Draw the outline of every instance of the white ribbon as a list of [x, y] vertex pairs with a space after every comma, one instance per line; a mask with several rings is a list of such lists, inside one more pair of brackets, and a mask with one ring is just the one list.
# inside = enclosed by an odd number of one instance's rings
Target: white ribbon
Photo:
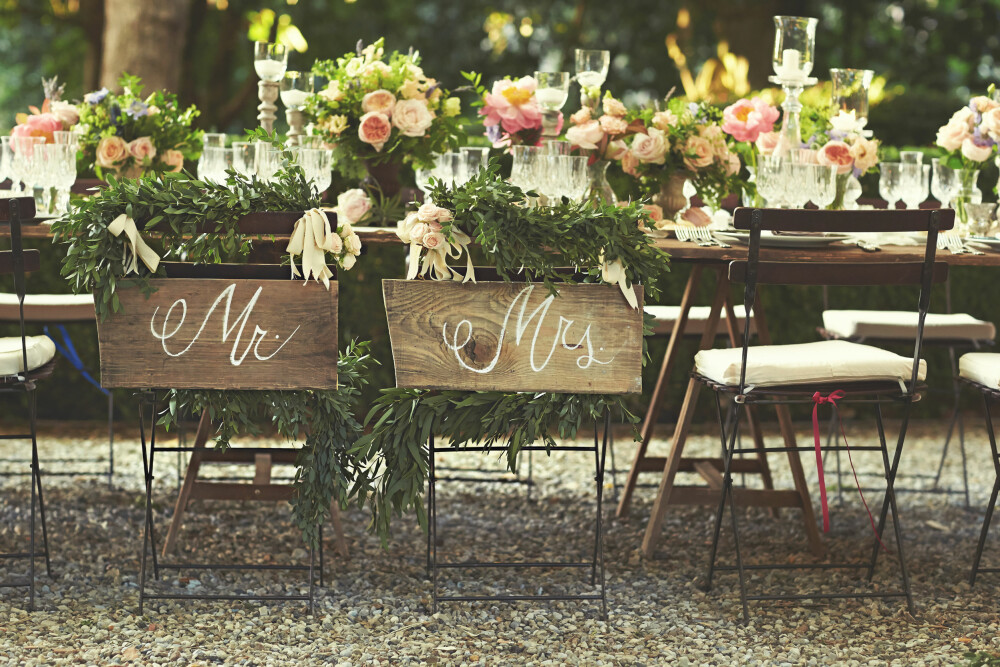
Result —
[[139, 233], [135, 220], [125, 214], [121, 214], [108, 225], [108, 231], [117, 237], [124, 232], [128, 243], [131, 249], [131, 262], [128, 261], [128, 246], [125, 254], [126, 274], [133, 272], [138, 273], [138, 259], [142, 261], [152, 273], [156, 272], [160, 259], [156, 252], [149, 247]]
[[[443, 247], [428, 249], [426, 255], [421, 259], [421, 253], [425, 247], [419, 243], [411, 243], [408, 264], [407, 279], [412, 280], [419, 275], [429, 277], [435, 280], [450, 280], [476, 283], [472, 259], [467, 247], [471, 240], [469, 236], [458, 230], [452, 228], [452, 235], [455, 241]], [[466, 274], [464, 276], [458, 271], [448, 265], [447, 259], [460, 259], [463, 253], [467, 256]]]
[[312, 278], [323, 283], [328, 290], [333, 273], [326, 264], [326, 251], [333, 252], [333, 247], [330, 221], [322, 210], [316, 208], [308, 210], [294, 225], [293, 232], [286, 250], [291, 257], [291, 268], [293, 277], [301, 275], [296, 267], [295, 255], [302, 255], [302, 268], [306, 284]]
[[611, 262], [604, 260], [602, 268], [602, 278], [606, 283], [613, 284], [617, 283], [625, 298], [631, 307], [635, 310], [639, 308], [637, 300], [633, 289], [627, 286], [626, 273], [620, 260], [615, 260]]

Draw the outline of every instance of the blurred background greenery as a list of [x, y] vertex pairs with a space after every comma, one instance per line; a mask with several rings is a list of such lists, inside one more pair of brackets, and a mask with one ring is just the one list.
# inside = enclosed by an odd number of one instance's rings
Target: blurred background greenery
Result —
[[[103, 85], [111, 86], [123, 69], [143, 77], [148, 89], [167, 88], [201, 109], [200, 128], [237, 134], [256, 124], [256, 78], [252, 70], [251, 41], [279, 39], [294, 48], [288, 68], [306, 70], [317, 58], [333, 58], [384, 35], [389, 50], [419, 49], [425, 70], [449, 89], [462, 85], [461, 70], [482, 71], [484, 81], [538, 70], [571, 69], [574, 48], [607, 48], [613, 55], [606, 88], [630, 104], [643, 104], [674, 90], [691, 98], [723, 103], [768, 86], [774, 14], [819, 16], [815, 72], [821, 79], [830, 67], [864, 67], [877, 72], [869, 126], [886, 147], [930, 147], [936, 131], [967, 98], [1000, 79], [1000, 0], [622, 0], [612, 3], [583, 0], [553, 0], [545, 3], [520, 0], [35, 0], [4, 0], [0, 5], [0, 132], [9, 132], [16, 113], [42, 102], [41, 77], [59, 76], [71, 101]], [[373, 379], [372, 390], [393, 384], [379, 280], [401, 275], [402, 248], [372, 247], [354, 271], [341, 277], [341, 343], [352, 337], [371, 339], [382, 366]], [[819, 289], [773, 289], [764, 296], [775, 342], [814, 341], [822, 307]], [[42, 418], [102, 418], [103, 398], [62, 363], [55, 379], [43, 388], [39, 408]], [[952, 278], [953, 308], [996, 320], [994, 271], [960, 268]], [[916, 303], [894, 292], [832, 292], [831, 307], [908, 307]], [[67, 291], [58, 275], [57, 255], [48, 251], [44, 270], [30, 279], [30, 291]], [[82, 356], [96, 367], [97, 349], [93, 325], [71, 326]], [[664, 282], [664, 303], [677, 303], [688, 269], [678, 264]], [[645, 386], [651, 388], [666, 341], [654, 341]], [[931, 372], [940, 379], [950, 375], [944, 353], [930, 352]], [[996, 171], [984, 173], [980, 185], [991, 200]], [[119, 402], [122, 418], [135, 414], [125, 393]], [[472, 135], [481, 134], [465, 97]], [[945, 401], [926, 401], [924, 410], [946, 409]], [[675, 408], [684, 383], [677, 383], [669, 407]], [[566, 111], [576, 109], [572, 93]], [[934, 307], [945, 308], [941, 293]], [[822, 87], [811, 94], [821, 102]]]

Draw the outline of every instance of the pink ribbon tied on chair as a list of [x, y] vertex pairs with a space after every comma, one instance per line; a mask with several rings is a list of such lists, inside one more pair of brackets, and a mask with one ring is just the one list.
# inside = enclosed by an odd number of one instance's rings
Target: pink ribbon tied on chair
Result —
[[845, 397], [845, 393], [841, 390], [836, 390], [825, 396], [818, 391], [813, 394], [812, 399], [814, 404], [812, 414], [812, 420], [814, 440], [814, 446], [816, 458], [821, 501], [824, 533], [830, 531], [828, 502], [820, 441], [820, 435], [818, 417], [818, 408], [821, 404], [828, 403], [832, 405], [837, 417], [839, 426], [848, 455], [849, 461], [859, 494], [869, 517], [870, 523], [876, 538], [884, 551], [888, 552], [878, 533], [872, 514], [862, 491], [853, 462], [847, 437], [839, 411], [837, 401]]

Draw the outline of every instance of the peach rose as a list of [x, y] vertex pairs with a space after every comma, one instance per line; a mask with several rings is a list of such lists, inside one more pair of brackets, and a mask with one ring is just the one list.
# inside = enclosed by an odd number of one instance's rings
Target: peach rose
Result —
[[626, 108], [622, 102], [616, 99], [609, 97], [605, 97], [603, 100], [603, 106], [602, 106], [604, 114], [617, 117], [623, 117], [626, 113]]
[[702, 207], [690, 207], [681, 214], [681, 220], [688, 222], [697, 227], [706, 227], [712, 223], [712, 218]]
[[982, 118], [981, 127], [982, 132], [986, 134], [995, 141], [1000, 143], [1000, 107], [996, 107], [984, 113]]
[[984, 162], [992, 155], [993, 149], [992, 145], [979, 145], [972, 137], [968, 137], [962, 142], [961, 149], [961, 154], [968, 159], [977, 162]]
[[179, 151], [174, 149], [170, 149], [163, 152], [160, 156], [160, 161], [169, 167], [168, 171], [175, 172], [179, 172], [183, 168], [184, 162], [183, 154]]
[[690, 137], [685, 144], [684, 149], [684, 156], [683, 160], [687, 168], [691, 171], [695, 171], [706, 168], [712, 164], [715, 158], [715, 153], [711, 141], [701, 136], [696, 135]]
[[96, 164], [103, 168], [115, 168], [128, 157], [128, 147], [126, 143], [122, 138], [115, 136], [101, 138], [96, 150]]
[[156, 155], [156, 149], [152, 142], [150, 137], [140, 137], [128, 143], [127, 147], [130, 155], [139, 163], [144, 165], [149, 164]]
[[433, 115], [423, 100], [409, 99], [397, 103], [392, 119], [393, 125], [398, 128], [403, 135], [413, 137], [424, 137], [433, 120]]
[[621, 166], [623, 171], [627, 174], [636, 178], [638, 178], [638, 173], [637, 168], [639, 164], [638, 158], [629, 150], [621, 157]]
[[358, 135], [360, 140], [373, 146], [376, 152], [380, 152], [390, 136], [392, 128], [389, 118], [386, 114], [379, 112], [370, 112], [363, 115], [359, 120]]
[[603, 139], [605, 135], [601, 128], [600, 123], [594, 119], [581, 124], [571, 126], [566, 132], [566, 139], [573, 145], [584, 149], [593, 150], [597, 148], [597, 144]]
[[967, 106], [961, 108], [955, 112], [948, 123], [964, 124], [970, 132], [974, 129], [975, 123], [975, 113]]
[[582, 107], [582, 108], [570, 116], [570, 122], [575, 125], [581, 125], [592, 120], [591, 109], [588, 107]]
[[642, 209], [647, 213], [649, 218], [654, 224], [662, 221], [664, 217], [663, 210], [661, 206], [654, 204], [645, 204]]
[[878, 141], [859, 137], [851, 147], [850, 154], [854, 161], [854, 167], [858, 169], [862, 174], [874, 167], [878, 160], [877, 152], [878, 148]]
[[336, 211], [338, 218], [338, 222], [344, 222], [350, 225], [359, 222], [370, 210], [372, 205], [368, 196], [365, 191], [359, 188], [355, 188], [346, 191], [338, 195], [337, 202]]
[[762, 156], [768, 156], [773, 154], [779, 141], [780, 135], [778, 132], [772, 131], [771, 132], [761, 133], [755, 143], [755, 146]]
[[739, 156], [735, 153], [730, 152], [727, 156], [726, 169], [726, 176], [732, 176], [738, 173], [741, 167], [741, 162]]
[[851, 154], [851, 149], [844, 141], [830, 141], [821, 148], [817, 154], [817, 160], [819, 164], [827, 166], [836, 166], [838, 174], [844, 174], [850, 172], [854, 165], [854, 159]]
[[411, 242], [421, 242], [424, 237], [432, 231], [426, 223], [420, 222], [413, 223], [408, 231]]
[[654, 114], [652, 118], [652, 123], [653, 127], [665, 132], [667, 131], [677, 123], [677, 118], [671, 111], [659, 111]]
[[631, 147], [631, 154], [640, 162], [644, 163], [663, 164], [665, 161], [665, 156], [669, 147], [669, 143], [665, 133], [655, 128], [649, 128], [646, 133], [639, 133], [635, 135]]
[[599, 120], [601, 128], [608, 134], [623, 134], [627, 131], [628, 124], [624, 118], [608, 115], [602, 115]]
[[621, 160], [628, 151], [628, 147], [623, 140], [620, 139], [609, 142], [605, 150], [605, 159], [612, 160]]
[[975, 96], [970, 101], [970, 106], [980, 113], [983, 114], [993, 109], [1000, 107], [1000, 104], [989, 97], [985, 96]]
[[946, 150], [951, 151], [959, 150], [965, 140], [971, 136], [971, 131], [968, 125], [962, 120], [957, 120], [953, 120], [943, 126], [938, 130], [935, 143]]
[[424, 90], [427, 88], [415, 79], [407, 79], [400, 87], [398, 91], [400, 95], [405, 99], [424, 99], [425, 97]]
[[379, 112], [388, 116], [392, 115], [396, 102], [396, 98], [389, 90], [379, 89], [366, 94], [362, 100], [362, 109], [365, 113], [374, 112]]
[[323, 244], [323, 248], [328, 251], [333, 253], [338, 254], [342, 251], [344, 246], [343, 241], [339, 235], [335, 233], [326, 234], [325, 240]]
[[433, 249], [447, 245], [446, 239], [443, 233], [439, 232], [432, 232], [425, 235], [422, 240], [422, 245], [426, 248], [434, 250]]

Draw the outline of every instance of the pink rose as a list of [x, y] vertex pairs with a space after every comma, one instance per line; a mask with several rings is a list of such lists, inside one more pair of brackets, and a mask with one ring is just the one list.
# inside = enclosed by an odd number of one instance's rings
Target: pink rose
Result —
[[579, 110], [570, 116], [571, 123], [575, 125], [581, 125], [592, 120], [591, 111], [590, 107], [583, 107]]
[[652, 126], [662, 131], [666, 132], [677, 123], [677, 118], [671, 111], [659, 111], [654, 114], [652, 118]]
[[326, 235], [322, 248], [335, 254], [339, 254], [343, 249], [343, 242], [340, 236], [334, 232]]
[[735, 153], [728, 153], [726, 165], [726, 176], [732, 176], [738, 173], [741, 167], [741, 162], [739, 156]]
[[687, 168], [691, 171], [695, 171], [706, 168], [712, 164], [715, 158], [715, 153], [711, 141], [701, 136], [696, 135], [690, 137], [685, 144], [684, 149], [684, 156], [683, 160]]
[[830, 141], [821, 148], [817, 154], [817, 160], [821, 165], [837, 167], [837, 174], [844, 174], [850, 172], [854, 164], [854, 159], [851, 154], [851, 149], [844, 141]]
[[1000, 144], [1000, 106], [988, 111], [983, 114], [981, 125], [981, 131]]
[[374, 112], [379, 112], [388, 116], [392, 116], [396, 101], [395, 96], [387, 90], [380, 89], [366, 94], [362, 100], [362, 109], [365, 113]]
[[574, 125], [567, 130], [566, 135], [566, 139], [574, 146], [589, 150], [597, 149], [597, 144], [603, 139], [605, 135], [599, 122], [595, 120], [591, 120], [582, 124]]
[[183, 168], [184, 160], [183, 154], [179, 151], [174, 149], [169, 149], [160, 155], [160, 161], [164, 164], [171, 168], [167, 171], [178, 172]]
[[761, 133], [755, 142], [755, 146], [762, 156], [768, 156], [773, 154], [779, 141], [780, 136], [779, 132], [772, 131]]
[[626, 108], [622, 102], [616, 99], [609, 97], [605, 97], [603, 100], [603, 114], [618, 117], [623, 117], [626, 113]]
[[956, 111], [950, 119], [949, 123], [964, 124], [970, 132], [974, 129], [975, 123], [975, 113], [967, 106], [965, 106]]
[[392, 119], [393, 125], [398, 128], [403, 135], [413, 137], [424, 137], [433, 120], [433, 116], [425, 101], [417, 99], [408, 99], [397, 103]]
[[877, 151], [879, 146], [877, 141], [859, 137], [851, 147], [850, 154], [854, 161], [854, 166], [863, 174], [873, 167], [878, 161]]
[[628, 127], [628, 123], [624, 118], [608, 115], [602, 115], [599, 120], [601, 128], [605, 133], [615, 135], [624, 134]]
[[[428, 202], [421, 205], [417, 211], [417, 219], [426, 223], [437, 223], [452, 221], [452, 213], [447, 209], [435, 205], [432, 203]], [[440, 225], [438, 223], [436, 231], [440, 229]]]
[[702, 207], [690, 207], [681, 214], [681, 219], [692, 224], [696, 227], [706, 227], [712, 223], [712, 218]]
[[55, 101], [50, 104], [51, 113], [61, 122], [63, 131], [68, 130], [74, 126], [79, 122], [79, 113], [76, 106], [70, 103], [61, 101]]
[[96, 164], [103, 168], [115, 168], [128, 157], [128, 147], [126, 143], [122, 138], [115, 136], [101, 138], [96, 150]]
[[144, 137], [140, 137], [128, 143], [127, 147], [130, 155], [139, 163], [144, 165], [148, 165], [156, 154], [156, 149], [149, 136]]
[[637, 133], [634, 138], [632, 143], [630, 152], [635, 157], [638, 162], [646, 163], [661, 164], [665, 163], [665, 157], [669, 144], [665, 133], [655, 128], [648, 128], [647, 133]]
[[371, 201], [365, 191], [359, 188], [355, 188], [346, 191], [338, 195], [336, 210], [338, 222], [345, 222], [349, 225], [358, 223], [369, 211], [372, 205]]
[[935, 143], [946, 150], [951, 151], [959, 150], [965, 140], [971, 136], [971, 129], [963, 120], [953, 120], [943, 126], [938, 130]]
[[422, 240], [427, 234], [431, 233], [431, 230], [427, 224], [422, 222], [416, 222], [409, 228], [409, 235], [413, 242], [422, 242]]
[[989, 97], [983, 96], [975, 96], [970, 101], [970, 106], [980, 113], [982, 114], [993, 109], [1000, 107], [1000, 104]]
[[642, 209], [647, 213], [649, 218], [654, 224], [663, 220], [664, 216], [663, 210], [661, 206], [654, 204], [645, 204]]
[[620, 139], [609, 142], [605, 150], [605, 159], [612, 160], [621, 160], [628, 151], [628, 147], [623, 140]]
[[359, 120], [358, 135], [361, 141], [372, 145], [376, 152], [380, 152], [390, 136], [392, 129], [388, 116], [380, 112], [370, 112], [363, 115]]
[[985, 162], [991, 155], [994, 148], [990, 145], [979, 145], [972, 137], [968, 137], [962, 142], [961, 149], [961, 154], [968, 159], [977, 162]]
[[621, 158], [621, 166], [623, 171], [627, 174], [636, 178], [639, 176], [637, 169], [639, 161], [631, 151], [627, 151]]
[[447, 244], [444, 234], [440, 232], [432, 232], [423, 236], [422, 243], [425, 248], [432, 249], [444, 246]]
[[53, 133], [57, 131], [63, 131], [62, 123], [56, 115], [51, 113], [41, 113], [27, 116], [23, 123], [19, 124], [12, 130], [11, 135], [15, 137], [32, 136], [46, 137], [46, 143], [54, 143]]
[[755, 97], [750, 100], [742, 99], [724, 109], [722, 130], [742, 142], [756, 142], [761, 133], [770, 133], [779, 115], [777, 108], [768, 104], [759, 97]]

